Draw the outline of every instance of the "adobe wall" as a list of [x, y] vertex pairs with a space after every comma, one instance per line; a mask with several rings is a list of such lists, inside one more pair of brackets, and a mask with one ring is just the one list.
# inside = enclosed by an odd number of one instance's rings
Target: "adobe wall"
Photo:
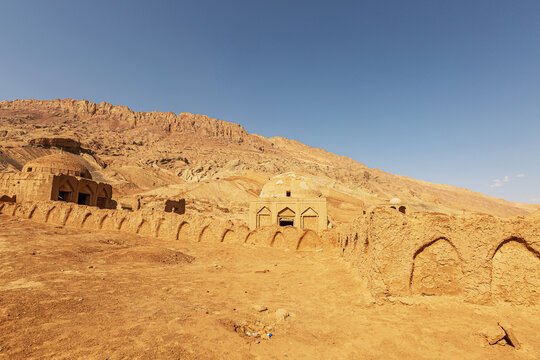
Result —
[[[116, 207], [111, 198], [112, 196], [112, 187], [108, 184], [96, 182], [92, 180], [66, 175], [57, 175], [39, 172], [26, 173], [18, 172], [16, 173], [10, 173], [0, 174], [0, 196], [5, 195], [11, 197], [15, 195], [17, 202], [33, 201], [45, 201], [54, 199], [58, 199], [60, 190], [67, 185], [73, 193], [73, 198], [68, 201], [77, 202], [77, 194], [84, 189], [89, 190], [91, 197], [89, 203], [92, 205], [99, 205], [105, 208]], [[98, 204], [98, 197], [104, 197], [103, 203]]]
[[487, 215], [457, 216], [429, 213], [416, 213], [408, 216], [389, 209], [377, 209], [338, 229], [338, 244], [341, 255], [353, 264], [366, 279], [372, 294], [377, 297], [384, 296], [437, 295], [460, 296], [474, 303], [507, 302], [526, 305], [540, 304], [540, 219], [536, 217], [499, 218]]
[[0, 202], [0, 213], [59, 226], [97, 230], [113, 230], [176, 242], [222, 242], [271, 247], [294, 250], [312, 250], [337, 251], [356, 268], [365, 280], [372, 295], [377, 298], [418, 296], [456, 296], [472, 302], [484, 304], [502, 302], [523, 305], [540, 305], [540, 216], [497, 218], [489, 215], [455, 216], [432, 213], [417, 213], [406, 215], [392, 209], [376, 209], [359, 218], [355, 222], [323, 231], [319, 236], [315, 231], [275, 225], [263, 227], [250, 231], [246, 225], [194, 215], [181, 215], [159, 211], [132, 211], [103, 209], [62, 202], [42, 201], [17, 203]]
[[245, 224], [235, 224], [229, 221], [218, 220], [196, 215], [180, 215], [163, 211], [149, 210], [134, 211], [102, 209], [70, 203], [55, 201], [40, 201], [40, 202], [4, 203], [0, 202], [0, 213], [54, 225], [93, 230], [113, 230], [173, 241], [212, 242], [225, 242], [274, 247], [295, 250], [312, 250], [324, 248], [321, 238], [313, 231], [289, 227], [285, 228], [275, 225], [251, 231]]
[[51, 185], [53, 181], [53, 175], [41, 173], [42, 174], [18, 173], [10, 173], [0, 174], [0, 195], [16, 196], [17, 201], [32, 201], [51, 200]]
[[[90, 205], [108, 209], [116, 207], [112, 199], [112, 185], [98, 182], [88, 179], [71, 176], [61, 174], [63, 175], [53, 175], [51, 187], [52, 185], [51, 199], [55, 200], [59, 198], [59, 191], [69, 189], [72, 198], [64, 200], [70, 202], [77, 202], [77, 195], [82, 192], [91, 195], [87, 205]], [[103, 200], [101, 204], [97, 199], [101, 197]]]

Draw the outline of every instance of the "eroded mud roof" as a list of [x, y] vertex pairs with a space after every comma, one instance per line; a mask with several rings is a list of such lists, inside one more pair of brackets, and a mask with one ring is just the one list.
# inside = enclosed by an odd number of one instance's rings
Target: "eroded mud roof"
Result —
[[83, 178], [92, 179], [92, 177], [89, 171], [76, 157], [76, 156], [64, 153], [59, 153], [37, 158], [26, 163], [21, 172], [39, 172], [57, 174], [62, 174], [83, 177]]

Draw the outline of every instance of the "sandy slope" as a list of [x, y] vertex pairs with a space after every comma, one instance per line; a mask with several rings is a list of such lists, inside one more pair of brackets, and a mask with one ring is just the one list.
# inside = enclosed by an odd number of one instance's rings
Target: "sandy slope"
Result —
[[[126, 358], [231, 359], [537, 359], [540, 352], [539, 322], [540, 311], [534, 308], [477, 306], [446, 298], [423, 297], [401, 303], [399, 299], [377, 305], [368, 297], [362, 282], [336, 254], [288, 252], [276, 249], [222, 244], [178, 243], [111, 232], [92, 233], [47, 226], [0, 214], [0, 359], [65, 358], [119, 359]], [[495, 324], [502, 319], [510, 321], [523, 346], [522, 350], [500, 345], [489, 346], [477, 333], [486, 326]], [[254, 325], [258, 321], [271, 328], [272, 338], [260, 340], [235, 331], [235, 325]], [[275, 312], [283, 308], [290, 316], [277, 318]]]
[[[115, 106], [106, 103], [98, 104], [83, 100], [59, 99], [51, 101], [23, 100], [0, 102], [0, 169], [9, 170], [20, 169], [25, 162], [52, 151], [29, 145], [32, 140], [42, 137], [67, 137], [81, 141], [84, 158], [96, 179], [113, 183], [116, 194], [125, 195], [149, 191], [157, 188], [164, 197], [176, 196], [174, 185], [181, 185], [184, 193], [201, 194], [194, 199], [194, 208], [221, 217], [227, 213], [220, 210], [232, 204], [236, 218], [245, 217], [243, 210], [252, 194], [253, 186], [242, 190], [242, 184], [254, 177], [239, 178], [247, 171], [268, 177], [284, 172], [293, 171], [311, 178], [327, 192], [330, 199], [329, 215], [337, 221], [350, 221], [356, 217], [359, 204], [373, 205], [397, 196], [407, 203], [411, 209], [448, 213], [479, 212], [503, 217], [527, 214], [537, 209], [538, 205], [514, 203], [467, 190], [446, 185], [427, 182], [390, 174], [378, 169], [371, 169], [357, 161], [281, 137], [267, 138], [249, 133], [239, 125], [189, 113], [135, 112], [123, 106]], [[216, 192], [212, 185], [197, 186], [203, 181], [215, 182], [227, 178], [235, 178], [236, 188], [243, 192]], [[218, 182], [214, 188], [228, 188], [223, 182]], [[208, 191], [201, 195], [202, 188]]]

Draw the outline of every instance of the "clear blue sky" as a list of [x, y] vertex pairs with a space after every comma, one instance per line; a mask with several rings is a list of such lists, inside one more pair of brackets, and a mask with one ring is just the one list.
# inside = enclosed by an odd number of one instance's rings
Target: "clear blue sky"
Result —
[[353, 158], [369, 166], [428, 181], [459, 186], [514, 201], [540, 203], [540, 1], [434, 1], [316, 1], [233, 1], [7, 1], [2, 1], [0, 15], [0, 99], [35, 98], [41, 99], [72, 98], [126, 105], [136, 111], [165, 111], [198, 113], [243, 125], [248, 131], [267, 136], [283, 136]]

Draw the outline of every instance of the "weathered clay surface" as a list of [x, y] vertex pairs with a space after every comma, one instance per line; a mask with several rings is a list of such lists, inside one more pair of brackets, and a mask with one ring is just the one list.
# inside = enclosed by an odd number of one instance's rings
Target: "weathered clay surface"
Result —
[[250, 231], [245, 224], [208, 218], [200, 215], [183, 215], [162, 211], [134, 211], [101, 209], [94, 207], [53, 201], [14, 203], [0, 202], [0, 212], [5, 214], [28, 219], [39, 222], [62, 226], [92, 230], [112, 230], [159, 238], [189, 242], [221, 242], [257, 245], [295, 250], [313, 250], [325, 247], [322, 241], [315, 231], [298, 229], [292, 227], [284, 228], [274, 225]]
[[494, 299], [498, 301], [503, 301], [527, 305], [540, 304], [540, 255], [537, 244], [530, 244], [520, 238], [512, 238], [500, 245], [493, 257], [492, 282], [492, 290]]
[[359, 273], [365, 278], [372, 295], [376, 297], [423, 295], [437, 295], [460, 296], [469, 301], [480, 303], [505, 302], [530, 305], [539, 304], [540, 224], [536, 216], [503, 219], [490, 216], [457, 217], [438, 214], [421, 213], [406, 215], [384, 208], [378, 209], [358, 219], [355, 223], [324, 231], [320, 236], [313, 231], [275, 225], [263, 227], [250, 231], [245, 224], [212, 219], [198, 215], [181, 215], [158, 211], [141, 211], [109, 210], [58, 202], [45, 201], [34, 203], [0, 203], [0, 211], [6, 214], [61, 226], [98, 230], [107, 229], [172, 240], [196, 242], [223, 242], [262, 246], [293, 250], [337, 250], [358, 269]]
[[376, 296], [443, 295], [459, 295], [470, 301], [481, 303], [502, 301], [520, 304], [538, 304], [540, 249], [540, 223], [535, 215], [505, 219], [488, 216], [450, 216], [442, 214], [418, 213], [406, 215], [384, 208], [380, 208], [359, 218], [352, 224], [337, 227], [338, 244], [342, 255], [353, 264], [368, 281], [372, 294]]

